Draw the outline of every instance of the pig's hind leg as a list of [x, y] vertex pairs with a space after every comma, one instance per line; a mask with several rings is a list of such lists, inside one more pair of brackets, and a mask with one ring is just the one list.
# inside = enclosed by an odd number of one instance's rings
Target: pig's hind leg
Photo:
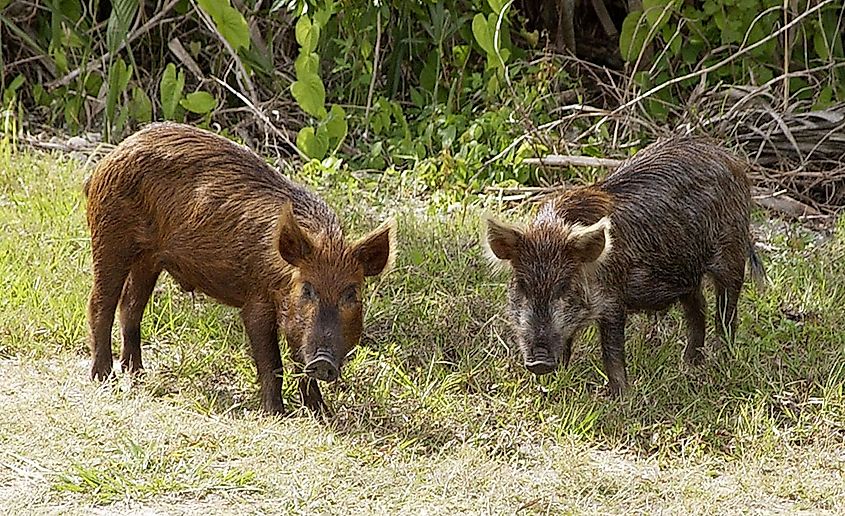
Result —
[[694, 291], [680, 299], [681, 304], [683, 308], [687, 332], [687, 343], [684, 352], [684, 358], [687, 363], [694, 365], [700, 364], [703, 359], [702, 349], [705, 339], [706, 321], [705, 323], [706, 311], [706, 301], [702, 293], [701, 284]]
[[89, 340], [92, 356], [91, 377], [96, 380], [104, 380], [111, 376], [113, 367], [113, 359], [111, 345], [111, 331], [117, 306], [124, 283], [129, 273], [131, 257], [123, 242], [105, 242], [95, 236], [92, 240], [93, 258], [93, 285], [89, 299], [88, 316], [90, 333]]
[[133, 264], [124, 285], [119, 305], [123, 344], [121, 355], [121, 366], [123, 371], [133, 373], [143, 369], [141, 354], [141, 322], [144, 310], [151, 296], [162, 267], [149, 258], [144, 258], [137, 261]]
[[712, 273], [714, 282], [716, 302], [715, 321], [716, 332], [722, 341], [727, 344], [733, 344], [738, 321], [737, 312], [737, 306], [738, 300], [744, 280], [745, 266], [745, 255], [744, 248], [725, 256], [719, 265]]

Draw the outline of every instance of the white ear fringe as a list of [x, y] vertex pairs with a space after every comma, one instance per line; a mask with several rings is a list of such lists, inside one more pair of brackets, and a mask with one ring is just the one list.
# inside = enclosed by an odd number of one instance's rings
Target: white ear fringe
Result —
[[609, 253], [612, 247], [612, 240], [610, 232], [612, 224], [609, 216], [605, 216], [590, 226], [584, 226], [577, 223], [572, 225], [570, 233], [566, 240], [576, 240], [586, 235], [594, 233], [600, 230], [604, 232], [605, 240], [605, 246], [601, 253], [594, 263], [599, 263], [605, 259]]

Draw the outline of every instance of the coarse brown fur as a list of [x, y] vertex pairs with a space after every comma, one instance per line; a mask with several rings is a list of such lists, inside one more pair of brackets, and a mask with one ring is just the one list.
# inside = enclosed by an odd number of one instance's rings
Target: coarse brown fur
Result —
[[[360, 293], [365, 277], [379, 274], [390, 266], [395, 248], [395, 224], [391, 220], [354, 244], [346, 243], [338, 216], [319, 197], [281, 175], [248, 149], [212, 133], [181, 124], [154, 123], [127, 139], [101, 161], [85, 185], [88, 224], [91, 234], [94, 281], [89, 303], [90, 344], [92, 352], [92, 377], [104, 379], [112, 373], [111, 331], [115, 310], [119, 306], [123, 341], [121, 367], [131, 372], [142, 369], [140, 321], [161, 270], [167, 271], [186, 291], [198, 290], [226, 304], [240, 309], [258, 371], [263, 409], [271, 412], [281, 411], [281, 361], [277, 330], [282, 327], [298, 370], [319, 356], [327, 357], [321, 367], [333, 370], [324, 374], [334, 379], [345, 356], [358, 342], [362, 329], [362, 305]], [[312, 376], [299, 380], [303, 403], [316, 411], [324, 407], [317, 382]]]
[[714, 279], [717, 306], [715, 324], [719, 336], [730, 341], [735, 332], [737, 300], [744, 280], [746, 259], [750, 260], [753, 278], [761, 285], [766, 277], [749, 234], [750, 188], [744, 163], [708, 140], [688, 137], [668, 139], [648, 147], [623, 164], [602, 182], [569, 190], [544, 204], [532, 222], [525, 229], [487, 220], [487, 244], [494, 258], [510, 262], [512, 273], [509, 290], [509, 312], [528, 369], [542, 375], [569, 361], [572, 338], [587, 325], [597, 321], [600, 331], [603, 361], [611, 393], [622, 393], [627, 383], [624, 348], [624, 332], [627, 313], [635, 311], [661, 311], [678, 302], [682, 303], [689, 336], [684, 358], [692, 364], [702, 360], [701, 348], [704, 343], [706, 304], [701, 290], [705, 276]]

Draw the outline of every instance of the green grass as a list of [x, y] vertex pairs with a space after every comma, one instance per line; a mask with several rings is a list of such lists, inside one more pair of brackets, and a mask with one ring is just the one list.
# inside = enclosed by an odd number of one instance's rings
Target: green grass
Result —
[[[410, 176], [344, 181], [307, 177], [341, 211], [353, 235], [360, 235], [390, 213], [398, 215], [400, 252], [396, 268], [369, 289], [365, 337], [339, 383], [323, 390], [336, 415], [322, 422], [299, 410], [284, 418], [260, 415], [254, 369], [236, 310], [184, 293], [167, 278], [160, 282], [143, 322], [146, 375], [102, 386], [88, 381], [85, 309], [90, 281], [90, 255], [80, 184], [87, 170], [73, 158], [20, 152], [0, 164], [0, 468], [0, 508], [10, 512], [90, 513], [95, 506], [117, 513], [144, 510], [172, 512], [474, 513], [775, 512], [845, 512], [845, 360], [845, 223], [822, 236], [757, 215], [771, 287], [764, 295], [744, 290], [737, 344], [712, 351], [703, 367], [682, 365], [683, 327], [676, 309], [661, 317], [633, 316], [628, 329], [630, 393], [620, 401], [605, 398], [596, 334], [592, 330], [577, 344], [570, 368], [537, 380], [522, 368], [503, 317], [505, 274], [491, 272], [477, 245], [480, 214], [488, 207], [476, 199], [448, 210], [424, 199]], [[298, 407], [293, 380], [285, 383], [287, 406]]]

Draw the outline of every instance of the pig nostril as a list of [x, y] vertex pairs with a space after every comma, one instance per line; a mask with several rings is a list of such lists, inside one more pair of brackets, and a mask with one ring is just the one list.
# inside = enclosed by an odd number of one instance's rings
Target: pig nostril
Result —
[[332, 357], [325, 354], [320, 353], [317, 357], [305, 366], [305, 371], [308, 376], [321, 381], [332, 382], [336, 380], [339, 376], [339, 371]]

